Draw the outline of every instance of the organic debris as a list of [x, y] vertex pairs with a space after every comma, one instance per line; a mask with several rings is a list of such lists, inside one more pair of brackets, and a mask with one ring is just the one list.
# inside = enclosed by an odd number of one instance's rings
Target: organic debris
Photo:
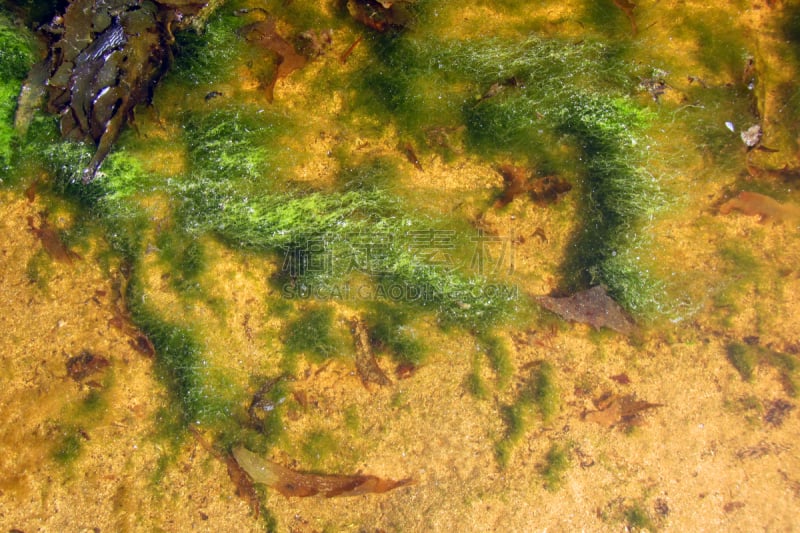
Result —
[[744, 144], [750, 149], [756, 147], [761, 141], [763, 134], [762, 129], [760, 125], [756, 124], [745, 130], [740, 133], [740, 136]]
[[783, 423], [786, 417], [795, 408], [794, 404], [780, 398], [771, 402], [764, 416], [764, 421], [768, 424], [774, 427], [780, 427]]
[[584, 420], [596, 423], [609, 428], [619, 426], [625, 429], [643, 425], [645, 421], [643, 415], [645, 411], [664, 405], [637, 400], [633, 394], [622, 396], [611, 393], [606, 393], [593, 402], [597, 410], [584, 413]]
[[622, 10], [630, 22], [633, 36], [636, 36], [638, 31], [637, 25], [633, 11], [636, 6], [634, 3], [628, 0], [613, 0], [615, 6]]
[[363, 38], [363, 35], [359, 35], [359, 37], [351, 44], [348, 47], [340, 56], [339, 60], [340, 60], [341, 64], [346, 64], [349, 57], [353, 52], [358, 44], [360, 43]]
[[605, 287], [598, 285], [586, 290], [576, 293], [571, 296], [561, 298], [546, 296], [536, 297], [536, 301], [546, 309], [559, 315], [565, 320], [588, 324], [597, 329], [606, 327], [625, 335], [630, 335], [635, 330], [635, 324], [627, 313], [607, 293]]
[[298, 51], [305, 56], [311, 59], [324, 55], [332, 45], [333, 39], [333, 31], [329, 29], [323, 31], [309, 30], [301, 33], [298, 37]]
[[369, 337], [366, 327], [360, 319], [354, 318], [351, 322], [351, 330], [353, 334], [355, 345], [355, 360], [358, 373], [365, 387], [369, 388], [370, 384], [376, 384], [380, 386], [390, 385], [392, 383], [378, 364], [370, 348]]
[[83, 183], [91, 182], [126, 122], [132, 117], [135, 106], [151, 99], [153, 89], [167, 69], [171, 58], [170, 46], [173, 41], [173, 27], [186, 26], [203, 6], [203, 2], [137, 1], [74, 0], [69, 2], [63, 15], [56, 16], [50, 26], [51, 34], [60, 36], [51, 46], [46, 61], [46, 89], [48, 94], [47, 111], [59, 115], [62, 137], [75, 140], [91, 140], [98, 146], [95, 154], [81, 176]]
[[519, 88], [523, 86], [522, 82], [518, 79], [513, 77], [502, 81], [493, 83], [481, 97], [476, 101], [479, 103], [487, 99], [492, 98], [504, 92], [508, 88]]
[[274, 53], [276, 57], [276, 69], [270, 78], [260, 80], [261, 86], [267, 93], [268, 102], [273, 100], [275, 83], [280, 79], [284, 78], [303, 67], [309, 59], [295, 50], [294, 46], [277, 33], [273, 18], [248, 24], [241, 29], [241, 33], [248, 42], [256, 44]]
[[622, 385], [627, 385], [631, 383], [631, 381], [629, 377], [626, 373], [619, 373], [621, 374], [614, 375], [610, 377], [610, 379]]
[[423, 168], [411, 143], [406, 141], [405, 143], [401, 143], [398, 147], [400, 151], [404, 154], [409, 162], [419, 171], [423, 171]]
[[396, 2], [384, 0], [348, 0], [347, 7], [350, 14], [355, 20], [376, 31], [380, 32], [384, 32], [390, 29], [401, 29], [406, 26], [410, 19], [409, 13], [403, 10], [401, 6]]
[[306, 497], [321, 494], [328, 498], [338, 496], [355, 496], [370, 493], [383, 493], [396, 488], [411, 484], [413, 480], [409, 478], [397, 481], [384, 479], [369, 475], [325, 475], [302, 473], [287, 468], [261, 457], [242, 447], [238, 447], [233, 450], [233, 455], [237, 463], [250, 477], [254, 482], [264, 484], [277, 490], [286, 497]]
[[571, 184], [555, 176], [547, 176], [530, 180], [530, 173], [526, 169], [508, 164], [504, 164], [497, 168], [504, 181], [504, 189], [501, 195], [494, 204], [494, 208], [503, 208], [521, 194], [527, 193], [532, 201], [540, 205], [550, 204], [558, 200], [560, 196], [572, 189]]
[[640, 87], [649, 93], [655, 102], [659, 102], [659, 98], [665, 93], [668, 86], [665, 80], [660, 78], [649, 78], [645, 79], [642, 79], [640, 83]]
[[106, 358], [99, 356], [93, 354], [87, 350], [83, 350], [79, 355], [70, 358], [66, 363], [66, 369], [69, 376], [74, 380], [78, 382], [89, 376], [102, 371], [111, 364]]
[[275, 394], [274, 390], [279, 380], [277, 379], [272, 379], [264, 382], [257, 392], [254, 395], [248, 408], [248, 413], [251, 424], [256, 428], [263, 433], [267, 433], [270, 428], [270, 422], [273, 417], [278, 406], [286, 401], [286, 397], [282, 394]]
[[34, 236], [39, 239], [45, 252], [56, 261], [62, 262], [70, 264], [76, 259], [82, 259], [80, 255], [70, 250], [62, 241], [57, 231], [50, 226], [45, 215], [41, 215], [41, 224], [39, 228], [35, 228], [34, 217], [28, 215], [27, 220], [29, 229]]
[[413, 363], [409, 362], [405, 362], [397, 365], [395, 372], [395, 376], [399, 379], [406, 379], [411, 378], [415, 374], [419, 367]]
[[719, 213], [725, 215], [729, 214], [732, 210], [737, 210], [748, 216], [759, 216], [761, 223], [770, 218], [776, 221], [794, 224], [800, 223], [800, 207], [792, 204], [782, 204], [770, 197], [759, 193], [743, 191], [736, 197], [722, 204], [719, 209]]
[[236, 494], [246, 502], [248, 503], [256, 519], [260, 516], [260, 502], [254, 486], [249, 475], [239, 464], [231, 454], [219, 452], [205, 440], [199, 431], [193, 425], [190, 428], [195, 437], [202, 447], [217, 459], [226, 465], [228, 474], [236, 489]]

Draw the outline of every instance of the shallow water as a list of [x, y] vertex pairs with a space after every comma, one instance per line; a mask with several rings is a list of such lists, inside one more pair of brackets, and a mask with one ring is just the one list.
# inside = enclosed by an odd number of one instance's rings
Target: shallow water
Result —
[[[634, 24], [614, 2], [502, 3], [428, 1], [403, 6], [402, 27], [382, 33], [363, 25], [338, 3], [267, 2], [264, 6], [227, 2], [216, 10], [201, 33], [179, 34], [174, 66], [156, 89], [153, 107], [140, 107], [91, 187], [72, 184], [92, 150], [62, 143], [44, 114], [18, 142], [2, 190], [3, 375], [0, 496], [2, 525], [16, 529], [225, 530], [456, 530], [791, 529], [800, 499], [796, 399], [798, 372], [797, 254], [798, 96], [798, 11], [790, 4], [662, 2], [635, 7]], [[258, 519], [219, 459], [240, 445], [304, 473], [373, 475], [416, 482], [389, 492], [342, 499], [286, 498], [270, 487], [257, 486]], [[638, 325], [629, 335], [564, 320], [540, 307], [533, 297], [568, 295], [601, 283]], [[277, 58], [240, 28], [273, 19], [277, 33], [299, 49], [330, 31], [330, 45], [269, 89]], [[70, 376], [68, 361], [86, 350], [108, 362], [86, 376]], [[748, 150], [740, 134], [757, 123], [764, 130], [760, 145]], [[59, 261], [59, 242], [81, 259]], [[556, 193], [546, 188], [559, 179], [571, 187]]]

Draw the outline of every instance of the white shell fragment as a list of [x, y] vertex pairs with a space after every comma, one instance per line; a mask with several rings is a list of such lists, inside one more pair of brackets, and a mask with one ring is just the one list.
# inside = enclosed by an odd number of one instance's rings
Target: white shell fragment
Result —
[[741, 132], [740, 136], [745, 145], [750, 148], [754, 147], [760, 143], [763, 133], [760, 125], [757, 124], [752, 126], [745, 131]]

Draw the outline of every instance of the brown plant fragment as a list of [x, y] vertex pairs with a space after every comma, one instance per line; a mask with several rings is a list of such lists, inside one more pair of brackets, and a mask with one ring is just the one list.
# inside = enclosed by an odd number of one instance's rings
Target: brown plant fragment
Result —
[[204, 439], [202, 435], [196, 427], [190, 425], [190, 429], [197, 440], [205, 450], [217, 459], [226, 465], [228, 474], [236, 489], [236, 494], [248, 504], [257, 520], [260, 513], [260, 502], [251, 478], [247, 473], [239, 464], [231, 454], [219, 452]]
[[70, 264], [76, 259], [82, 259], [80, 255], [70, 250], [62, 241], [57, 231], [52, 228], [47, 221], [46, 216], [42, 214], [41, 219], [41, 223], [39, 228], [35, 227], [34, 217], [28, 215], [27, 220], [29, 229], [34, 236], [39, 239], [45, 252], [56, 261], [62, 262]]
[[405, 156], [410, 163], [419, 171], [423, 171], [423, 168], [411, 143], [409, 142], [399, 144], [398, 148]]
[[566, 181], [555, 176], [547, 176], [534, 179], [530, 179], [530, 173], [527, 169], [507, 164], [498, 166], [497, 170], [503, 178], [504, 184], [504, 189], [501, 195], [494, 204], [494, 208], [502, 208], [512, 202], [517, 196], [527, 193], [532, 201], [540, 205], [545, 205], [555, 202], [565, 193], [571, 190], [572, 186]]
[[349, 57], [353, 52], [358, 44], [360, 43], [363, 38], [363, 35], [359, 35], [359, 37], [351, 44], [348, 47], [339, 57], [340, 63], [344, 65], [347, 61]]
[[597, 410], [584, 413], [584, 419], [608, 427], [620, 426], [624, 428], [628, 428], [643, 425], [644, 421], [643, 412], [664, 405], [637, 400], [633, 394], [622, 396], [611, 393], [607, 393], [594, 401]]
[[629, 0], [613, 0], [615, 6], [619, 8], [626, 16], [629, 20], [631, 25], [632, 35], [636, 36], [638, 32], [638, 29], [633, 10], [636, 6], [634, 3]]
[[726, 503], [723, 507], [723, 511], [726, 513], [730, 513], [745, 507], [745, 503], [740, 501], [733, 501]]
[[783, 423], [786, 417], [795, 407], [792, 403], [780, 398], [771, 402], [764, 416], [764, 422], [774, 427], [780, 427]]
[[292, 44], [278, 34], [273, 18], [248, 24], [239, 31], [248, 42], [254, 43], [274, 53], [276, 57], [276, 67], [274, 73], [270, 78], [261, 80], [261, 85], [267, 94], [268, 101], [272, 102], [274, 95], [274, 88], [277, 81], [288, 76], [293, 72], [303, 67], [308, 61], [307, 57], [297, 52]]
[[597, 329], [604, 327], [611, 329], [625, 335], [630, 335], [635, 330], [635, 324], [629, 316], [607, 293], [605, 287], [598, 285], [589, 289], [576, 293], [571, 296], [562, 298], [546, 296], [536, 296], [536, 301], [546, 309], [559, 315], [565, 320], [588, 324]]
[[411, 378], [415, 374], [419, 367], [413, 363], [409, 362], [405, 362], [397, 365], [395, 372], [395, 376], [399, 379], [406, 379]]
[[348, 0], [347, 5], [348, 12], [357, 21], [374, 30], [380, 32], [384, 32], [391, 28], [396, 29], [402, 29], [409, 21], [409, 15], [395, 2], [383, 0]]
[[259, 389], [254, 395], [248, 408], [248, 414], [251, 424], [257, 429], [262, 432], [269, 430], [267, 426], [269, 417], [272, 413], [286, 398], [281, 398], [276, 401], [271, 397], [271, 393], [276, 384], [278, 383], [279, 379], [269, 379], [263, 383]]
[[78, 382], [89, 376], [102, 371], [111, 364], [106, 358], [99, 356], [93, 354], [87, 350], [83, 350], [79, 355], [70, 358], [66, 363], [66, 369], [69, 376], [74, 380]]
[[365, 387], [369, 388], [370, 384], [376, 384], [380, 386], [384, 386], [392, 384], [390, 380], [379, 366], [370, 348], [369, 337], [366, 327], [362, 321], [357, 318], [353, 318], [351, 322], [351, 330], [354, 338], [355, 346], [355, 360], [358, 373]]
[[720, 214], [727, 215], [735, 209], [748, 216], [758, 216], [761, 222], [771, 218], [776, 221], [796, 224], [800, 222], [800, 207], [792, 204], [783, 204], [768, 196], [754, 192], [742, 191], [738, 196], [722, 204], [719, 209]]
[[354, 496], [371, 493], [383, 493], [396, 488], [411, 484], [413, 480], [409, 478], [397, 481], [379, 478], [371, 475], [326, 475], [302, 473], [287, 468], [261, 457], [242, 447], [238, 447], [233, 450], [233, 456], [241, 469], [249, 475], [253, 482], [264, 484], [279, 491], [283, 495], [287, 497], [306, 497], [321, 494], [328, 498], [338, 496]]
[[622, 385], [627, 385], [631, 383], [631, 381], [629, 377], [626, 373], [621, 373], [610, 377], [610, 379]]

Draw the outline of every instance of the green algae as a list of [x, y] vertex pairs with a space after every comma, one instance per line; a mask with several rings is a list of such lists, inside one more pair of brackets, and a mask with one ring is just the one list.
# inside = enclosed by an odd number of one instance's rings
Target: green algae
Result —
[[[17, 136], [13, 126], [18, 94], [29, 69], [35, 60], [34, 45], [33, 38], [27, 30], [13, 23], [3, 10], [0, 10], [0, 168], [5, 176], [12, 162], [17, 141]], [[5, 181], [4, 177], [0, 177], [0, 184]]]
[[340, 355], [343, 348], [343, 341], [334, 334], [334, 310], [329, 307], [320, 307], [306, 310], [298, 317], [287, 324], [285, 344], [287, 352], [291, 354], [303, 353], [311, 357], [313, 362], [322, 362], [328, 358]]
[[553, 444], [545, 455], [544, 462], [539, 470], [544, 482], [545, 489], [551, 492], [557, 491], [562, 485], [564, 476], [570, 465], [570, 451], [568, 446], [560, 444]]
[[506, 426], [505, 436], [498, 442], [495, 448], [497, 460], [501, 467], [506, 467], [510, 460], [514, 448], [529, 430], [533, 420], [533, 415], [538, 413], [543, 424], [547, 424], [553, 421], [561, 406], [559, 389], [556, 383], [554, 366], [546, 361], [541, 361], [532, 369], [530, 377], [523, 385], [515, 400], [512, 404], [503, 407], [502, 413]]

